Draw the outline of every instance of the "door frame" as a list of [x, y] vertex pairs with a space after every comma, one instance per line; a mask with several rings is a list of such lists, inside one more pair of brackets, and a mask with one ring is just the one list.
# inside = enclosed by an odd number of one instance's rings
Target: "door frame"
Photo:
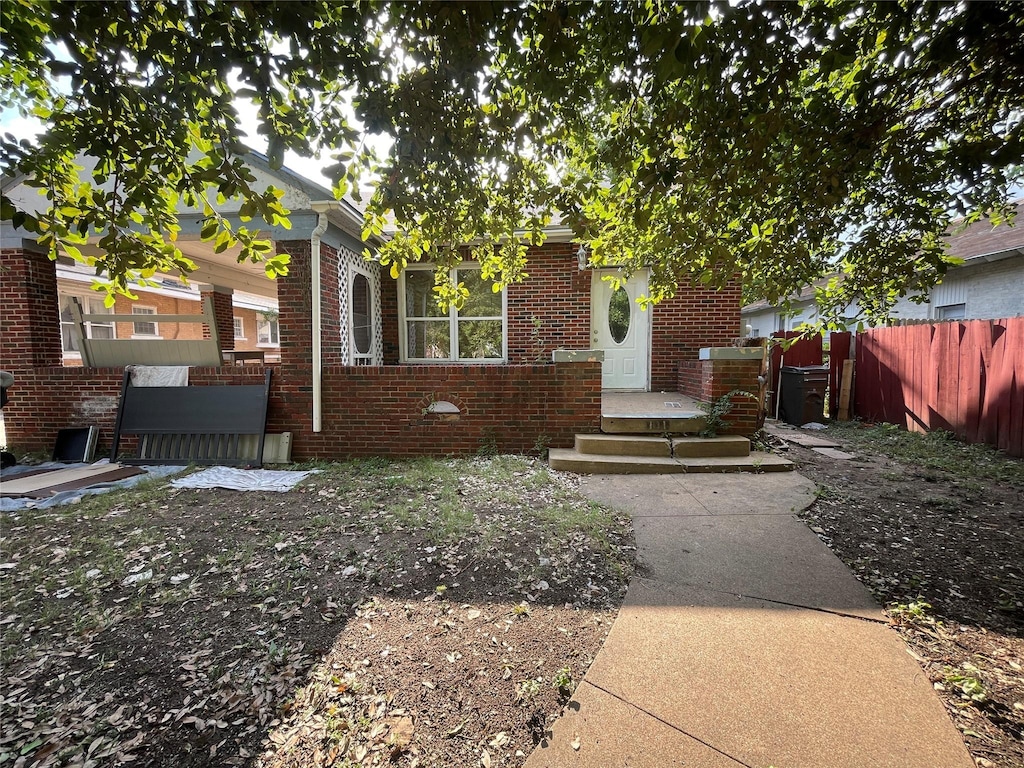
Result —
[[[646, 392], [651, 391], [651, 378], [653, 341], [654, 304], [650, 305], [643, 311], [634, 301], [634, 312], [642, 312], [647, 316], [646, 329], [646, 338], [642, 340], [645, 350], [646, 359], [642, 387], [604, 388], [602, 383], [602, 391], [617, 392]], [[597, 314], [595, 310], [595, 281], [600, 281], [604, 276], [621, 270], [613, 268], [591, 269], [592, 275], [590, 297], [590, 329], [592, 348], [595, 335]], [[650, 270], [647, 266], [639, 270], [634, 271], [633, 276], [640, 274], [645, 275], [649, 290]], [[602, 363], [602, 380], [603, 376], [603, 361]]]

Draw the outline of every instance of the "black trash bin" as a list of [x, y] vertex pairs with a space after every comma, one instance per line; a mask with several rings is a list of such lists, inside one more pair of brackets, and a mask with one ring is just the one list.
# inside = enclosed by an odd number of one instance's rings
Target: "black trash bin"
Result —
[[779, 413], [779, 418], [787, 423], [798, 426], [811, 422], [821, 422], [824, 418], [824, 403], [829, 374], [829, 366], [782, 366], [781, 371], [781, 379]]

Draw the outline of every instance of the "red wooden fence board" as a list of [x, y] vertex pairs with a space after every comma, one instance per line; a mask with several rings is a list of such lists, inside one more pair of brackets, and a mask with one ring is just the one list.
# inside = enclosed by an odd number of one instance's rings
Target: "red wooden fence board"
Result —
[[845, 361], [851, 357], [851, 348], [852, 334], [848, 332], [832, 332], [830, 335], [829, 352], [829, 414], [830, 418], [837, 418], [843, 366]]
[[969, 442], [987, 442], [1015, 456], [1024, 456], [1024, 317], [990, 321], [982, 320], [873, 329], [857, 335], [855, 409], [861, 418], [898, 424], [916, 431], [947, 429]]
[[987, 326], [979, 323], [967, 323], [965, 327], [963, 350], [961, 357], [958, 398], [961, 404], [960, 416], [963, 438], [970, 442], [979, 442], [980, 421], [984, 374], [982, 351], [986, 338], [990, 338]]
[[801, 334], [795, 331], [778, 331], [771, 336], [773, 340], [782, 340], [797, 339], [785, 350], [781, 344], [772, 344], [770, 348], [770, 381], [769, 415], [775, 416], [777, 393], [779, 382], [779, 373], [782, 366], [809, 366], [822, 364], [822, 339], [820, 335], [804, 338], [798, 338]]

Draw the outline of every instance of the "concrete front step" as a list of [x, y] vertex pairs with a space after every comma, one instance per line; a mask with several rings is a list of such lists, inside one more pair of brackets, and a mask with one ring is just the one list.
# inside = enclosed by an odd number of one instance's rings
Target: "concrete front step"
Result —
[[577, 434], [575, 440], [575, 449], [582, 454], [633, 456], [642, 457], [666, 457], [689, 458], [712, 457], [741, 457], [748, 456], [750, 452], [750, 444], [747, 438], [740, 436], [721, 436], [710, 438], [692, 437], [674, 438], [658, 437], [647, 435], [591, 434]]
[[702, 415], [683, 412], [678, 416], [608, 415], [602, 416], [601, 431], [608, 434], [682, 435], [699, 433], [705, 426], [705, 419]]
[[681, 473], [687, 471], [679, 462], [669, 457], [647, 456], [608, 455], [581, 453], [574, 449], [553, 449], [549, 450], [549, 466], [554, 469], [585, 474], [648, 474]]
[[672, 446], [672, 454], [677, 458], [723, 457], [747, 457], [750, 453], [750, 442], [747, 438], [740, 436], [717, 436], [708, 438], [696, 437], [673, 438], [671, 442]]
[[748, 456], [738, 457], [674, 458], [651, 456], [606, 455], [582, 453], [574, 449], [549, 449], [549, 464], [553, 469], [588, 474], [648, 474], [734, 472], [768, 472], [793, 470], [796, 466], [790, 461], [771, 453], [753, 452]]
[[643, 435], [587, 434], [577, 434], [575, 440], [575, 449], [581, 454], [612, 455], [619, 455], [643, 457], [670, 457], [672, 450], [671, 443], [667, 438]]

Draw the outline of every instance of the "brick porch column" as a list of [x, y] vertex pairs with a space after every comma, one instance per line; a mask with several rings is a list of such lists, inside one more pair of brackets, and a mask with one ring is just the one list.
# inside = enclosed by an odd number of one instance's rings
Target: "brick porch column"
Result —
[[276, 252], [290, 254], [288, 273], [277, 278], [279, 333], [282, 366], [310, 366], [312, 362], [312, 347], [311, 343], [312, 313], [310, 287], [310, 241], [306, 240], [276, 241]]
[[[288, 253], [291, 258], [287, 274], [277, 278], [278, 294], [279, 328], [282, 364], [311, 366], [312, 362], [312, 314], [310, 241], [276, 241], [277, 253]], [[321, 291], [321, 347], [324, 366], [342, 364], [340, 348], [341, 325], [338, 274], [339, 260], [337, 251], [322, 243], [320, 257]]]
[[0, 357], [2, 369], [14, 371], [36, 367], [62, 366], [61, 335], [55, 264], [45, 255], [20, 247], [0, 250]]
[[[234, 319], [232, 299], [233, 289], [215, 285], [200, 285], [200, 296], [203, 303], [208, 296], [212, 299], [213, 306], [220, 346], [224, 350], [234, 350]], [[203, 331], [203, 337], [208, 339], [212, 337], [209, 327], [204, 324]]]

